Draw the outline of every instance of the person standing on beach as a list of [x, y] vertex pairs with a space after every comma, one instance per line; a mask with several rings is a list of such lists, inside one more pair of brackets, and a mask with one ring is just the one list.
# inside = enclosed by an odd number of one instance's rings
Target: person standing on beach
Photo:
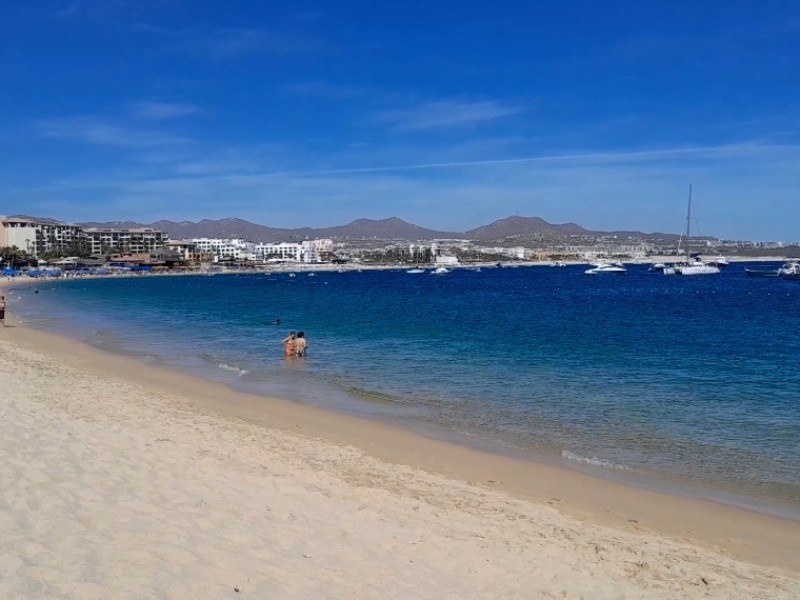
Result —
[[291, 331], [289, 335], [283, 340], [284, 350], [284, 355], [288, 357], [296, 355], [296, 331]]
[[296, 356], [301, 357], [306, 356], [307, 350], [308, 345], [303, 331], [297, 332], [297, 338], [295, 341], [296, 352]]
[[5, 327], [5, 315], [6, 303], [5, 298], [4, 296], [0, 296], [0, 322], [2, 322], [2, 326]]

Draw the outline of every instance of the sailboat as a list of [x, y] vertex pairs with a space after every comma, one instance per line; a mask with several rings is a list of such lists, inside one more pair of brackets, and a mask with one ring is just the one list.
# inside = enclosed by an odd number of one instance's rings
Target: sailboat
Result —
[[691, 238], [690, 234], [692, 203], [692, 186], [690, 183], [689, 192], [688, 204], [684, 229], [679, 240], [678, 250], [678, 254], [681, 255], [681, 245], [685, 237], [685, 251], [686, 257], [683, 262], [663, 269], [663, 273], [667, 275], [706, 275], [719, 274], [721, 269], [717, 266], [705, 263], [699, 258], [699, 254], [690, 254], [690, 242]]

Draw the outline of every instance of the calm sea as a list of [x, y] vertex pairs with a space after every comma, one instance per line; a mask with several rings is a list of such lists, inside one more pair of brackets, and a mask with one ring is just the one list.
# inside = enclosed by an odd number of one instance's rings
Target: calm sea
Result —
[[[69, 281], [17, 288], [13, 310], [32, 325], [74, 336], [99, 347], [136, 356], [143, 360], [223, 381], [238, 388], [401, 422], [426, 432], [542, 459], [692, 494], [703, 494], [800, 516], [800, 282], [745, 277], [742, 265], [733, 264], [716, 277], [669, 277], [647, 271], [647, 266], [631, 266], [627, 275], [586, 276], [584, 266], [458, 270], [443, 276], [407, 274], [403, 271], [330, 272], [289, 274], [152, 277]], [[310, 354], [306, 359], [284, 360], [281, 339], [292, 329], [306, 331]]]

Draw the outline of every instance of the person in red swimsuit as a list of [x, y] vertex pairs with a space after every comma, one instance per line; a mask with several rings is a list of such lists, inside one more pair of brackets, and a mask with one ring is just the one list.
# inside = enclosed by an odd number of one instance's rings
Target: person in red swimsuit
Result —
[[296, 355], [296, 331], [291, 331], [289, 335], [283, 340], [284, 350], [284, 355], [288, 357]]

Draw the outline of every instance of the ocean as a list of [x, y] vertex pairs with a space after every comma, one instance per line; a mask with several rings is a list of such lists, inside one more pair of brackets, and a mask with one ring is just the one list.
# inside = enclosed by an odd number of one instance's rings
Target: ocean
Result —
[[[800, 328], [800, 282], [747, 277], [738, 262], [712, 277], [667, 277], [640, 265], [630, 266], [627, 275], [584, 276], [585, 266], [457, 269], [446, 275], [409, 274], [402, 270], [234, 275], [118, 278], [40, 283], [24, 283], [11, 292], [13, 312], [34, 327], [56, 332], [147, 362], [213, 379], [245, 391], [284, 398], [397, 423], [424, 433], [495, 451], [532, 458], [675, 493], [703, 496], [800, 518]], [[306, 359], [285, 359], [281, 342], [290, 330], [304, 330], [310, 343]]]

